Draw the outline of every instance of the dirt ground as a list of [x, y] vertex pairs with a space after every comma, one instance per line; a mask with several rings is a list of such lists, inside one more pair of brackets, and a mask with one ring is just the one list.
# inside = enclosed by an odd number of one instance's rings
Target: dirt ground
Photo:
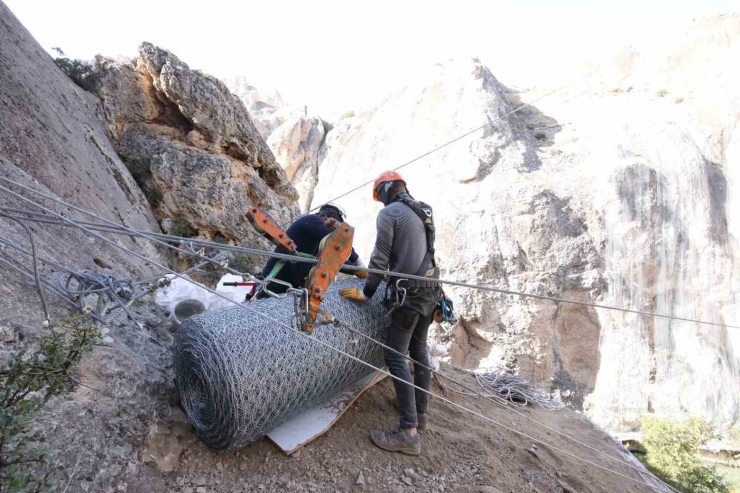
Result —
[[[290, 457], [286, 456], [265, 437], [239, 452], [220, 454], [212, 453], [196, 439], [185, 450], [176, 471], [162, 474], [152, 463], [144, 466], [140, 483], [128, 485], [128, 492], [161, 491], [191, 493], [285, 491], [334, 492], [360, 491], [375, 492], [479, 492], [483, 493], [542, 492], [634, 492], [655, 490], [580, 461], [472, 415], [438, 399], [432, 399], [430, 406], [430, 428], [422, 434], [422, 455], [417, 457], [389, 453], [376, 448], [369, 439], [369, 430], [390, 428], [397, 419], [392, 381], [386, 378], [359, 398], [331, 430]], [[507, 426], [640, 481], [650, 481], [625, 465], [607, 459], [486, 400], [449, 393], [451, 400], [475, 409]], [[583, 416], [569, 409], [552, 412], [529, 406], [516, 408], [526, 416], [559, 430], [599, 450], [627, 461], [636, 462], [626, 450]], [[440, 393], [439, 387], [433, 382], [431, 391]], [[455, 378], [463, 378], [455, 371]]]

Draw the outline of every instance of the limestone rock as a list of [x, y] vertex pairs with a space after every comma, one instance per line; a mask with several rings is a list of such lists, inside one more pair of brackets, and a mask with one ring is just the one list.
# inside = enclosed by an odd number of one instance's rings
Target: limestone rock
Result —
[[191, 444], [197, 439], [193, 428], [181, 408], [173, 406], [169, 420], [164, 422], [154, 423], [150, 426], [146, 444], [142, 451], [141, 459], [143, 463], [155, 462], [161, 472], [173, 472], [177, 467], [181, 456], [186, 447]]
[[[437, 219], [437, 254], [444, 278], [535, 294], [727, 323], [740, 321], [738, 229], [738, 195], [737, 129], [725, 122], [727, 149], [722, 163], [713, 162], [708, 147], [694, 140], [706, 130], [688, 119], [666, 124], [666, 113], [641, 101], [634, 111], [623, 103], [603, 104], [603, 114], [594, 111], [594, 100], [583, 103], [591, 120], [557, 139], [562, 148], [550, 153], [552, 144], [535, 139], [527, 125], [558, 122], [532, 107], [513, 115], [509, 113], [521, 103], [476, 60], [438, 65], [386, 99], [377, 109], [340, 121], [327, 133], [312, 203], [313, 207], [484, 124], [486, 128], [401, 169], [412, 195], [433, 205]], [[724, 427], [735, 421], [740, 392], [740, 343], [734, 330], [627, 314], [621, 312], [473, 290], [448, 288], [462, 319], [453, 330], [452, 360], [473, 368], [501, 365], [520, 372], [538, 385], [558, 391], [577, 409], [586, 409], [598, 423], [610, 429], [629, 429], [637, 425], [640, 414], [653, 410], [667, 414], [702, 414]], [[375, 234], [374, 219], [381, 205], [372, 203], [370, 185], [340, 200], [356, 227], [355, 246], [362, 258], [370, 255]]]
[[148, 43], [142, 43], [138, 57], [130, 61], [116, 61], [98, 56], [91, 72], [82, 83], [100, 98], [116, 150], [124, 158], [139, 182], [153, 199], [156, 214], [161, 218], [175, 217], [185, 219], [191, 227], [203, 236], [210, 237], [217, 233], [229, 239], [239, 240], [252, 232], [242, 216], [249, 204], [260, 203], [271, 211], [279, 221], [286, 221], [298, 211], [295, 202], [297, 195], [269, 148], [257, 131], [243, 103], [218, 79], [191, 69], [171, 53]]
[[323, 121], [319, 117], [300, 118], [286, 121], [271, 134], [267, 142], [278, 161], [285, 171], [288, 178], [298, 191], [300, 208], [303, 213], [310, 208], [314, 188], [318, 178], [318, 168], [319, 154], [326, 133]]
[[286, 105], [278, 91], [258, 88], [248, 83], [244, 76], [237, 76], [224, 82], [228, 88], [243, 101], [256, 127], [263, 139], [267, 140], [273, 131], [289, 120], [305, 115], [306, 109]]
[[[0, 149], [0, 175], [46, 194], [87, 209], [109, 220], [143, 231], [158, 231], [158, 227], [144, 196], [107, 137], [105, 127], [97, 116], [96, 98], [76, 85], [61, 71], [4, 4], [0, 3]], [[103, 259], [119, 275], [141, 278], [156, 275], [144, 262], [103, 243], [85, 240], [84, 235], [70, 228], [32, 228], [40, 257], [77, 269], [100, 270], [94, 259]], [[0, 305], [3, 320], [12, 320], [31, 341], [39, 334], [41, 315], [38, 295], [24, 277], [2, 264], [0, 268]], [[0, 236], [29, 247], [27, 233], [15, 222], [0, 218]], [[120, 237], [117, 241], [154, 259], [161, 259], [151, 244]], [[27, 210], [41, 211], [0, 191], [0, 205]], [[27, 192], [21, 192], [53, 210], [78, 218], [79, 214]], [[53, 294], [52, 315], [66, 314], [66, 309]], [[49, 269], [42, 265], [42, 274], [49, 274]]]

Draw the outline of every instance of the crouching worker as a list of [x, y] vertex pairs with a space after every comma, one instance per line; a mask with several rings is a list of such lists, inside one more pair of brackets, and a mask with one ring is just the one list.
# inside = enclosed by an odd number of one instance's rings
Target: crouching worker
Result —
[[[323, 238], [332, 232], [337, 226], [345, 221], [346, 215], [344, 211], [340, 206], [331, 203], [322, 206], [316, 214], [308, 214], [299, 218], [287, 229], [286, 233], [290, 239], [294, 241], [297, 251], [315, 256], [318, 254], [319, 246]], [[294, 261], [296, 262], [286, 261], [281, 269], [274, 278], [288, 283], [295, 288], [301, 288], [305, 286], [306, 278], [314, 264], [306, 262]], [[280, 259], [272, 257], [268, 260], [260, 275], [262, 279], [267, 278]], [[350, 265], [364, 267], [357, 253], [353, 249], [345, 264]], [[287, 291], [287, 286], [277, 283], [270, 283], [266, 288], [275, 293], [283, 293]], [[366, 278], [366, 271], [353, 271], [354, 275], [361, 278]], [[274, 252], [286, 254], [290, 253], [281, 247], [276, 247]], [[267, 293], [263, 291], [256, 297], [261, 298], [268, 297]]]
[[[428, 423], [428, 407], [431, 372], [421, 365], [429, 367], [427, 343], [427, 334], [440, 293], [438, 280], [439, 274], [434, 257], [434, 227], [431, 207], [409, 196], [405, 181], [396, 171], [385, 171], [374, 182], [373, 199], [386, 205], [377, 216], [377, 234], [375, 246], [369, 262], [369, 268], [425, 277], [429, 280], [400, 280], [402, 276], [389, 276], [386, 300], [390, 302], [403, 299], [402, 289], [406, 290], [405, 302], [391, 311], [391, 324], [386, 333], [386, 345], [398, 351], [384, 350], [385, 361], [391, 374], [395, 377], [393, 381], [399, 404], [400, 424], [389, 431], [371, 431], [371, 439], [375, 445], [385, 450], [413, 455], [420, 454], [420, 438], [417, 430], [424, 430]], [[339, 291], [342, 297], [362, 303], [372, 298], [383, 277], [377, 274], [369, 273], [363, 289], [345, 288]], [[408, 351], [413, 360], [421, 363], [414, 365], [414, 375], [412, 379], [405, 356]], [[410, 383], [426, 391], [415, 389]]]

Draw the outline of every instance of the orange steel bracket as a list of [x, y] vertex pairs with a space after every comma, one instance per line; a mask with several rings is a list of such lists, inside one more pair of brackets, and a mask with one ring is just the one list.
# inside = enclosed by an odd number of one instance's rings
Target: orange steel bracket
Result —
[[313, 267], [309, 273], [306, 286], [309, 298], [308, 307], [308, 319], [303, 329], [310, 334], [313, 330], [321, 302], [330, 285], [336, 278], [338, 272], [351, 253], [354, 233], [354, 228], [346, 223], [342, 223], [330, 234], [323, 239], [318, 254], [318, 264]]
[[257, 207], [249, 207], [247, 214], [248, 220], [259, 234], [263, 235], [276, 246], [281, 247], [291, 253], [296, 253], [296, 246], [286, 233], [268, 213]]

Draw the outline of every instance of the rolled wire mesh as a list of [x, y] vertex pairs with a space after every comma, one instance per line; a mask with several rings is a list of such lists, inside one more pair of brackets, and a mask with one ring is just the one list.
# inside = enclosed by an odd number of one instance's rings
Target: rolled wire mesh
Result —
[[[185, 321], [175, 337], [174, 354], [175, 377], [183, 408], [201, 440], [213, 450], [226, 451], [246, 446], [308, 408], [325, 401], [371, 371], [368, 367], [320, 344], [315, 343], [264, 317], [236, 306], [199, 315]], [[386, 323], [385, 310], [382, 304], [383, 284], [369, 303], [357, 303], [339, 298], [337, 290], [344, 287], [362, 287], [362, 280], [344, 279], [332, 284], [325, 296], [321, 307], [336, 318], [376, 340], [383, 340]], [[341, 327], [324, 325], [316, 327], [311, 336], [377, 367], [383, 366], [383, 352], [380, 346]], [[248, 307], [290, 326], [294, 311], [292, 298], [272, 298], [251, 302]]]

